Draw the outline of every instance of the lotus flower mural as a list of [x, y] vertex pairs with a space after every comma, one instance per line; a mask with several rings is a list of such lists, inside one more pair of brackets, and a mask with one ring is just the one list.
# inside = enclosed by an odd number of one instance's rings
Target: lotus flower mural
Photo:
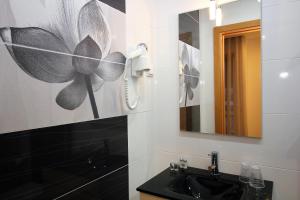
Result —
[[105, 17], [98, 1], [96, 0], [81, 0], [82, 5], [78, 10], [72, 9], [77, 0], [45, 0], [55, 2], [56, 7], [55, 20], [49, 21], [49, 23], [37, 24], [31, 27], [0, 27], [0, 36], [6, 46], [8, 51], [15, 62], [25, 73], [33, 78], [50, 84], [71, 82], [57, 94], [56, 101], [57, 105], [67, 110], [74, 110], [80, 106], [89, 95], [92, 110], [95, 118], [99, 118], [99, 114], [94, 95], [94, 93], [101, 89], [104, 83], [117, 80], [124, 72], [126, 58], [121, 52], [111, 52], [111, 46], [112, 38], [110, 28]]
[[195, 59], [193, 59], [192, 53], [188, 51], [188, 48], [186, 44], [182, 42], [180, 42], [182, 49], [180, 57], [179, 66], [180, 64], [180, 85], [181, 91], [183, 86], [183, 91], [185, 92], [184, 96], [181, 94], [180, 102], [183, 101], [183, 97], [184, 99], [184, 106], [187, 106], [187, 100], [193, 100], [194, 96], [194, 91], [192, 90], [196, 89], [199, 83], [200, 76], [200, 72], [198, 70], [196, 66]]

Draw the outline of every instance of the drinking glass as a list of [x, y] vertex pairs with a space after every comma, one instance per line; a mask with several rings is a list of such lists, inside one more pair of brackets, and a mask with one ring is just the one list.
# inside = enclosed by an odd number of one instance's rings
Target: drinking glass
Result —
[[255, 165], [251, 167], [250, 178], [250, 180], [249, 185], [254, 188], [256, 189], [260, 189], [265, 187], [265, 186], [261, 170], [259, 167], [260, 166]]
[[249, 183], [250, 173], [250, 165], [248, 163], [244, 162], [241, 164], [241, 170], [239, 178], [240, 181], [244, 183]]
[[179, 161], [179, 165], [180, 169], [184, 170], [188, 168], [188, 163], [186, 159], [182, 158], [180, 158]]
[[179, 171], [179, 167], [178, 163], [172, 162], [170, 164], [170, 170], [174, 172], [175, 172]]

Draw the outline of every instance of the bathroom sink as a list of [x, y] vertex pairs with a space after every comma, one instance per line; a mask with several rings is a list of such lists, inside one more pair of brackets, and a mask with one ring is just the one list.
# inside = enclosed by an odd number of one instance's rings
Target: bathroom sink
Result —
[[[173, 172], [168, 168], [166, 169], [137, 188], [139, 192], [158, 197], [165, 199], [180, 200], [243, 200], [252, 199], [254, 191], [245, 184], [239, 181], [239, 176], [231, 174], [223, 173], [217, 176], [211, 176], [208, 170], [199, 169], [191, 167], [189, 167], [185, 171]], [[260, 200], [272, 200], [273, 186], [273, 182], [265, 180], [265, 188], [260, 191]]]
[[240, 199], [243, 194], [243, 191], [241, 183], [236, 181], [225, 179], [222, 175], [218, 176], [212, 176], [208, 174], [182, 174], [178, 176], [169, 184], [168, 189], [173, 192], [193, 197], [194, 199], [211, 200], [233, 200]]

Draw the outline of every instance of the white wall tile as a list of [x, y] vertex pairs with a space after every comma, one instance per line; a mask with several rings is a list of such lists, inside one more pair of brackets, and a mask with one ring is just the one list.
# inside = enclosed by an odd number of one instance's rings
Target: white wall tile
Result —
[[179, 110], [178, 82], [178, 78], [175, 71], [179, 68], [165, 67], [157, 68], [155, 76], [155, 80], [156, 84], [154, 86], [154, 101], [153, 110], [154, 108], [153, 117], [154, 123], [153, 128], [154, 146], [162, 146], [170, 151], [175, 151], [176, 147], [176, 140], [174, 140], [174, 133], [178, 132], [179, 126], [178, 122]]
[[129, 149], [129, 163], [135, 162], [142, 159], [144, 156], [150, 157], [152, 151], [151, 150], [152, 146], [151, 145], [153, 138], [151, 135], [151, 120], [150, 113], [148, 112], [143, 112], [145, 113], [140, 113], [132, 114], [128, 115], [128, 137], [129, 145], [128, 143]]
[[300, 57], [300, 50], [299, 48], [300, 44], [299, 35], [300, 29], [300, 25], [299, 21], [300, 15], [299, 8], [300, 10], [300, 1], [288, 1], [281, 4], [277, 4], [270, 6], [263, 7], [262, 17], [263, 31], [263, 60], [277, 59], [288, 58]]
[[263, 167], [261, 167], [264, 178], [268, 180], [272, 180], [274, 182], [273, 197], [274, 200], [296, 200], [300, 199], [300, 190], [299, 192], [300, 184], [300, 172], [298, 171], [288, 170], [261, 166]]
[[[151, 175], [151, 170], [152, 170], [150, 161], [152, 160], [152, 141], [151, 130], [152, 124], [151, 120], [152, 112], [150, 112], [152, 108], [152, 93], [153, 89], [152, 85], [153, 79], [147, 77], [140, 81], [139, 86], [141, 98], [141, 103], [136, 111], [131, 112], [128, 116], [128, 134], [129, 156], [129, 192], [130, 200], [139, 200], [139, 194], [136, 190], [136, 188], [148, 180]], [[133, 48], [138, 44], [142, 42], [147, 44], [149, 50], [150, 58], [152, 58], [152, 50], [151, 17], [150, 9], [151, 5], [151, 0], [126, 0], [126, 7], [127, 11], [126, 15], [127, 21], [127, 49]], [[150, 59], [150, 64], [152, 64], [152, 59]], [[139, 112], [142, 110], [146, 112]]]
[[172, 162], [176, 162], [178, 159], [179, 158], [177, 153], [173, 152], [166, 151], [159, 148], [155, 148], [154, 150], [153, 159], [154, 164], [153, 167], [153, 174], [158, 174], [162, 171], [169, 167], [171, 161]]
[[[300, 59], [286, 59], [282, 60], [277, 60], [265, 61], [263, 64], [263, 109], [264, 113], [300, 113], [300, 109], [299, 105], [300, 99], [300, 94], [295, 86], [300, 85]], [[281, 73], [288, 73], [288, 77], [281, 78]]]
[[178, 42], [176, 43], [173, 42], [178, 40], [178, 34], [169, 34], [170, 32], [174, 33], [178, 33], [178, 30], [175, 25], [170, 27], [166, 27], [154, 29], [152, 32], [153, 34], [153, 59], [154, 65], [156, 68], [165, 67], [170, 67], [178, 69], [179, 68], [175, 66], [178, 66], [178, 51], [171, 51], [168, 49], [178, 49]]
[[261, 0], [262, 4], [262, 6], [270, 6], [278, 4], [283, 4], [287, 2], [291, 2], [300, 1], [298, 0]]
[[151, 168], [150, 167], [150, 162], [149, 164], [150, 159], [149, 157], [145, 157], [141, 159], [141, 160], [133, 162], [129, 164], [129, 199], [132, 200], [139, 200], [139, 192], [135, 191], [137, 190], [135, 189], [144, 183], [152, 176], [149, 175], [153, 175], [150, 172]]

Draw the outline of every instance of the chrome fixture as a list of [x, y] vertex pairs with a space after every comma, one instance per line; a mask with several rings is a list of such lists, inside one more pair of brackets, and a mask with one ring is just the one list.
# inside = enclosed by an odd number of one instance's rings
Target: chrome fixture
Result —
[[212, 152], [210, 152], [212, 153], [208, 155], [211, 156], [211, 166], [209, 166], [209, 170], [210, 170], [212, 176], [218, 176], [219, 174], [218, 159], [218, 152], [214, 151]]

